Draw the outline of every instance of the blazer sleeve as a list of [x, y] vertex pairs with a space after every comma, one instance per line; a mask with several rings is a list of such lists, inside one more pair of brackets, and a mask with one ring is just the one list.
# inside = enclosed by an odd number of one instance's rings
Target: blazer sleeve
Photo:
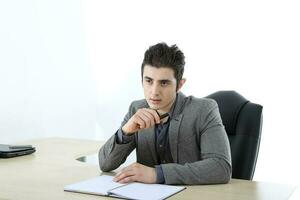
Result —
[[226, 183], [230, 181], [232, 172], [231, 161], [230, 147], [227, 135], [223, 126], [218, 107], [217, 103], [215, 101], [211, 101], [211, 105], [209, 111], [206, 116], [202, 117], [202, 122], [198, 121], [201, 126], [199, 129], [200, 138], [199, 142], [201, 151], [201, 159], [198, 161], [189, 163], [181, 164], [173, 163], [165, 164], [161, 164], [166, 184], [186, 184], [190, 185], [197, 184], [217, 184]]
[[[135, 141], [135, 137], [133, 136], [131, 141], [127, 143], [118, 143], [117, 140], [117, 131], [100, 149], [98, 154], [99, 160], [99, 164], [100, 168], [103, 172], [107, 172], [113, 170], [117, 168], [123, 163], [124, 163], [129, 154], [135, 149], [136, 145]], [[133, 109], [132, 103], [129, 108], [129, 110], [124, 119], [121, 125], [121, 127], [130, 119], [133, 114]]]

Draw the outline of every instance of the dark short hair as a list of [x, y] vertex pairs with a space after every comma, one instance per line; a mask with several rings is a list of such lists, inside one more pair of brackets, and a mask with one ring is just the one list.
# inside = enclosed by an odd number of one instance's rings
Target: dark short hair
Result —
[[146, 65], [150, 65], [153, 67], [162, 68], [160, 67], [165, 67], [173, 69], [175, 78], [176, 78], [178, 87], [179, 82], [182, 78], [184, 70], [185, 61], [185, 57], [182, 51], [178, 48], [176, 44], [169, 46], [165, 43], [162, 42], [149, 47], [148, 50], [146, 50], [141, 68], [141, 72], [142, 78], [143, 79], [144, 66]]

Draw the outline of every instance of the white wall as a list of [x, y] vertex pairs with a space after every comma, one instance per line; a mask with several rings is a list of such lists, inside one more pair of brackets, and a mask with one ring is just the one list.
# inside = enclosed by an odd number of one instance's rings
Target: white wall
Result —
[[95, 120], [96, 112], [95, 85], [91, 78], [91, 69], [88, 64], [82, 14], [82, 4], [78, 1], [21, 1], [0, 1], [0, 8], [0, 130], [0, 141], [4, 143], [33, 138], [50, 136], [81, 137], [91, 138], [95, 136]]
[[187, 95], [204, 96], [219, 90], [236, 90], [250, 100], [264, 106], [264, 120], [260, 152], [255, 176], [255, 180], [300, 184], [299, 159], [299, 116], [300, 110], [298, 103], [300, 99], [299, 90], [300, 43], [300, 4], [296, 1], [187, 1], [116, 1], [65, 1], [1, 1], [0, 9], [0, 139], [2, 143], [26, 139], [58, 135], [68, 137], [107, 139], [116, 131], [132, 100], [143, 97], [140, 81], [140, 67], [144, 51], [151, 45], [161, 41], [171, 44], [176, 43], [186, 54], [186, 74], [187, 82], [183, 90]]

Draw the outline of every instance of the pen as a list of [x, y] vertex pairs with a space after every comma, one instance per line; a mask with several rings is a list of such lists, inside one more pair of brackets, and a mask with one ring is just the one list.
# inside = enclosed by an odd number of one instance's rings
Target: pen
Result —
[[165, 113], [161, 115], [159, 114], [157, 110], [155, 110], [160, 118], [160, 119], [164, 119], [165, 117], [169, 116], [169, 113]]
[[164, 119], [165, 117], [169, 116], [169, 113], [165, 113], [161, 115], [159, 115], [160, 119]]
[[19, 149], [32, 148], [32, 145], [13, 145], [8, 147], [11, 149]]

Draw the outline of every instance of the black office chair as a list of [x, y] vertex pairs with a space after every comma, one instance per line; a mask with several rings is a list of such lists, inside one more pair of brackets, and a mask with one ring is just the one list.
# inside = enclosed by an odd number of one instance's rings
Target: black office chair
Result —
[[252, 103], [236, 92], [234, 91], [220, 91], [207, 96], [207, 98], [212, 98], [218, 103], [220, 114], [228, 136], [230, 144], [232, 160], [232, 178], [244, 179], [248, 180], [252, 180], [254, 174], [259, 148], [261, 135], [262, 121], [262, 111], [263, 107], [260, 105]]

